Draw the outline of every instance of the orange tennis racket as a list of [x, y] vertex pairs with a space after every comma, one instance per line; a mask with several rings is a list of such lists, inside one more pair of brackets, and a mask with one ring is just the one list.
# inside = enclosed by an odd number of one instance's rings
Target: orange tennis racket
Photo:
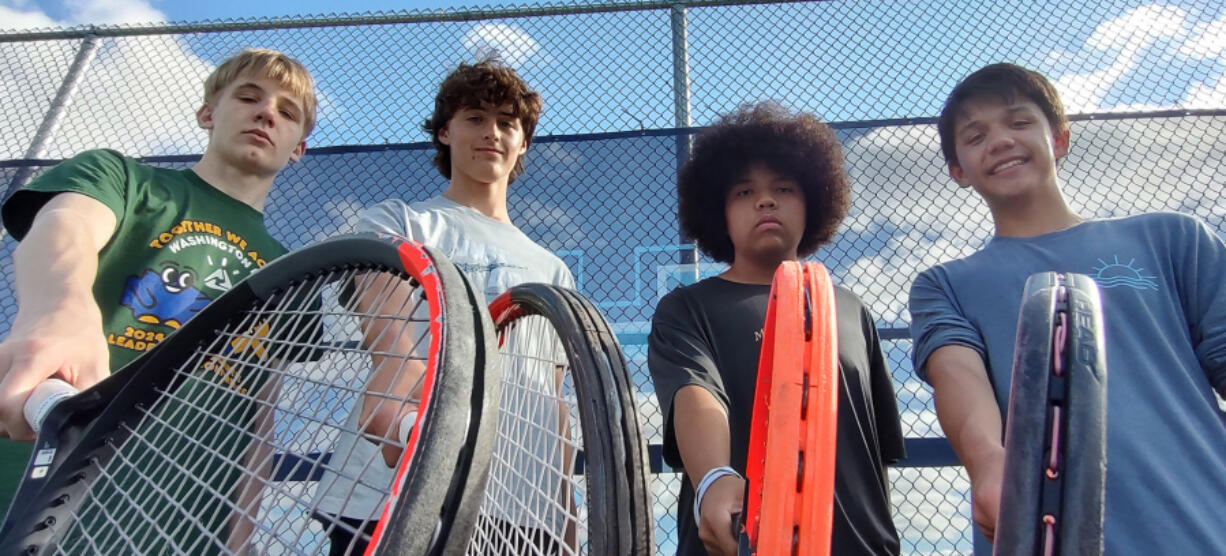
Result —
[[838, 380], [837, 329], [833, 287], [827, 270], [819, 263], [784, 262], [775, 272], [768, 306], [758, 371], [746, 467], [747, 491], [740, 529], [740, 554], [745, 555], [773, 555], [824, 556], [830, 553], [837, 426]]

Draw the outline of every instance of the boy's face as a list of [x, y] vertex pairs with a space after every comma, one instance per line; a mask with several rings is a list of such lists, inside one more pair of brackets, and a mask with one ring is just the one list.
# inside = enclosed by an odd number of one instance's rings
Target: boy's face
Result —
[[806, 225], [805, 202], [803, 192], [793, 179], [780, 175], [761, 163], [751, 165], [743, 176], [733, 184], [726, 197], [725, 210], [728, 232], [734, 248], [735, 258], [749, 257], [754, 259], [775, 258], [781, 260], [794, 259]]
[[982, 98], [969, 100], [954, 121], [954, 137], [958, 163], [949, 165], [949, 174], [961, 187], [972, 187], [991, 204], [1009, 201], [1045, 188], [1057, 191], [1056, 162], [1068, 153], [1069, 130], [1058, 132], [1053, 129], [1040, 108], [1030, 100], [1018, 99], [1008, 104], [999, 99]]
[[222, 159], [234, 167], [256, 174], [276, 174], [290, 162], [299, 160], [305, 151], [302, 101], [274, 80], [254, 75], [244, 75], [218, 93], [212, 105], [206, 104], [199, 109], [197, 115], [199, 126], [210, 131], [208, 150], [218, 152]]
[[462, 176], [478, 183], [506, 182], [520, 157], [528, 148], [520, 119], [512, 114], [510, 103], [495, 107], [486, 104], [479, 108], [460, 108], [439, 133], [439, 141], [449, 147], [452, 167], [452, 178]]

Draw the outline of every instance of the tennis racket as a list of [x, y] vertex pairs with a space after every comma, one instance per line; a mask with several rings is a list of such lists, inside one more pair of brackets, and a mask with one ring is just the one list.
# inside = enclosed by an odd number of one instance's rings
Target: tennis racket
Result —
[[[348, 526], [356, 541], [340, 549], [346, 552], [420, 554], [464, 551], [478, 509], [492, 438], [497, 387], [493, 330], [480, 295], [474, 293], [450, 262], [426, 246], [392, 237], [364, 234], [328, 240], [281, 257], [226, 292], [160, 344], [97, 385], [54, 406], [41, 422], [35, 453], [0, 537], [3, 552], [127, 554], [329, 553], [329, 532]], [[332, 452], [342, 432], [402, 454], [385, 483], [361, 485], [385, 499], [379, 516], [353, 526], [319, 519], [315, 477], [355, 454]], [[417, 411], [405, 443], [399, 431], [371, 432], [369, 419], [352, 426], [354, 413], [384, 409], [411, 414], [410, 407]], [[372, 388], [372, 374], [388, 369], [406, 373], [407, 393], [400, 396]], [[387, 466], [380, 450], [370, 450], [365, 466]]]
[[636, 555], [652, 553], [654, 522], [649, 495], [645, 443], [641, 433], [634, 390], [621, 349], [605, 320], [589, 302], [574, 290], [543, 284], [523, 284], [511, 288], [489, 306], [499, 335], [503, 382], [498, 431], [481, 518], [470, 549], [470, 554], [556, 555], [565, 554]]
[[1005, 438], [1006, 458], [994, 553], [1013, 555], [1101, 554], [1106, 456], [1106, 369], [1101, 303], [1096, 284], [1085, 275], [1048, 272], [1032, 275], [1026, 282], [1019, 319]]
[[839, 380], [837, 326], [833, 287], [827, 270], [820, 263], [785, 261], [775, 272], [770, 293], [760, 355], [746, 466], [747, 491], [738, 526], [740, 554], [822, 556], [829, 554], [831, 542]]

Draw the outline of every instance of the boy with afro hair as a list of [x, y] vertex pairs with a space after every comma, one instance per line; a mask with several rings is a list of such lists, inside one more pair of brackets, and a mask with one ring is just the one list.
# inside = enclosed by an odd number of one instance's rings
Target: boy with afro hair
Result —
[[[684, 469], [678, 501], [678, 555], [737, 554], [737, 542], [732, 533], [733, 515], [743, 510], [744, 472], [761, 339], [772, 278], [779, 263], [808, 256], [832, 239], [850, 204], [850, 186], [842, 165], [841, 148], [833, 131], [810, 114], [791, 114], [776, 104], [766, 103], [740, 109], [697, 136], [691, 158], [680, 171], [678, 187], [680, 223], [707, 256], [730, 265], [722, 274], [670, 292], [658, 303], [648, 341], [648, 363], [665, 420], [664, 458], [670, 465]], [[840, 378], [832, 554], [898, 554], [899, 539], [891, 518], [886, 467], [904, 457], [904, 446], [892, 382], [882, 354], [874, 320], [856, 296], [844, 288], [836, 287]], [[709, 485], [695, 504], [695, 488], [710, 475]]]

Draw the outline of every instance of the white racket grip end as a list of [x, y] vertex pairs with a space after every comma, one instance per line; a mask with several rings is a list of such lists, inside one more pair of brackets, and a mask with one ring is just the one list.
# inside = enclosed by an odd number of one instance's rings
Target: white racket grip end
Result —
[[398, 428], [398, 439], [402, 445], [407, 445], [411, 432], [416, 422], [418, 411], [411, 411], [403, 416]]
[[42, 423], [53, 407], [62, 401], [77, 394], [78, 390], [63, 380], [57, 379], [48, 379], [35, 387], [27, 399], [23, 409], [24, 416], [27, 422], [34, 431], [38, 433]]

